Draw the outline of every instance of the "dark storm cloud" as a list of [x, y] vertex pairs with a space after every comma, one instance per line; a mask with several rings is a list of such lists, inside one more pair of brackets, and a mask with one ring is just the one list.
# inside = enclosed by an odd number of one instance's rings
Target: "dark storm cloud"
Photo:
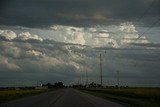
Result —
[[[80, 26], [85, 25], [100, 24], [104, 24], [108, 25], [113, 24], [118, 24], [119, 22], [128, 21], [135, 21], [140, 20], [142, 16], [146, 19], [141, 21], [148, 24], [149, 23], [155, 18], [159, 17], [160, 15], [160, 4], [159, 0], [154, 0], [154, 2], [151, 0], [1, 0], [0, 3], [0, 23], [4, 25], [18, 25], [32, 27], [42, 27], [49, 26], [55, 24], [63, 24]], [[147, 18], [147, 23], [146, 21]]]

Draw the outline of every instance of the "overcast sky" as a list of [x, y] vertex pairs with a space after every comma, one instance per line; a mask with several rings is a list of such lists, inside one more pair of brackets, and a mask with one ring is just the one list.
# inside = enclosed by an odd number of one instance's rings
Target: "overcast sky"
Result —
[[67, 84], [74, 84], [79, 82], [84, 83], [86, 82], [85, 74], [88, 72], [90, 82], [100, 83], [99, 74], [99, 55], [102, 54], [103, 58], [103, 77], [104, 85], [116, 85], [116, 71], [120, 71], [120, 77], [121, 85], [138, 86], [160, 86], [160, 65], [160, 34], [160, 0], [1, 0], [0, 3], [0, 86], [23, 86], [36, 85], [38, 83], [54, 82], [61, 81]]
[[140, 18], [144, 17], [144, 19], [140, 21], [146, 25], [147, 24], [151, 24], [153, 21], [158, 19], [160, 15], [160, 4], [159, 0], [120, 0], [122, 1], [116, 0], [1, 0], [0, 3], [1, 7], [0, 8], [0, 23], [6, 25], [17, 25], [31, 27], [44, 27], [49, 26], [55, 24], [62, 24], [80, 26], [86, 26], [96, 24], [102, 24], [107, 25], [118, 24], [122, 22], [127, 21], [138, 22]]

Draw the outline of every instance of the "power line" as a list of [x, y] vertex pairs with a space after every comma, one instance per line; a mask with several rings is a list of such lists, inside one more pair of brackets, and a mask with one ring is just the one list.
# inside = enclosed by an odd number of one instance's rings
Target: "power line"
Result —
[[151, 8], [155, 0], [153, 0], [149, 6], [139, 18], [137, 21], [138, 22], [140, 22], [144, 17], [152, 8]]
[[[156, 0], [153, 0], [149, 6], [144, 13], [138, 20], [139, 23], [143, 18], [150, 10], [151, 9], [153, 8], [151, 8], [155, 1]], [[147, 32], [153, 28], [155, 24], [156, 26], [157, 22], [158, 24], [160, 20], [159, 18], [157, 21], [153, 23], [150, 27], [137, 38], [137, 40], [141, 38], [145, 33], [146, 35], [146, 31]]]
[[141, 38], [145, 33], [146, 35], [146, 31], [147, 32], [153, 28], [154, 26], [155, 25], [159, 23], [160, 19], [157, 20], [157, 21], [152, 24], [149, 28], [138, 37], [137, 40]]

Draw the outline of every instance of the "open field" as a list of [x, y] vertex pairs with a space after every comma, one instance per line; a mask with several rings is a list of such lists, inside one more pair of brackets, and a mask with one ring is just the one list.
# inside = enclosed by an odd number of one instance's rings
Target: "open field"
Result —
[[84, 92], [97, 96], [114, 101], [121, 102], [119, 103], [124, 103], [125, 105], [131, 107], [129, 106], [144, 107], [160, 107], [160, 88], [129, 88], [117, 89], [113, 88], [109, 89], [111, 88], [106, 89], [92, 88], [83, 88], [79, 90], [82, 90]]
[[48, 91], [48, 89], [20, 89], [16, 90], [8, 89], [9, 90], [5, 89], [7, 90], [0, 90], [0, 103], [4, 103], [4, 102], [16, 99], [24, 97], [33, 95], [41, 93]]

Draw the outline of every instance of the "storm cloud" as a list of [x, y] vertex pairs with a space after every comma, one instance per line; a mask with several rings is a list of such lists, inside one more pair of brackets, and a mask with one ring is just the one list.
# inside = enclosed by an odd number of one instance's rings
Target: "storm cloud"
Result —
[[[116, 85], [116, 71], [120, 69], [121, 79], [121, 85], [140, 86], [159, 86], [159, 67], [160, 61], [159, 52], [160, 52], [159, 48], [155, 46], [154, 49], [150, 49], [146, 48], [147, 44], [145, 44], [141, 39], [141, 45], [135, 42], [135, 46], [131, 47], [123, 47], [123, 45], [119, 47], [115, 47], [109, 44], [111, 47], [107, 49], [107, 44], [98, 46], [98, 42], [96, 46], [90, 45], [85, 45], [80, 42], [71, 42], [75, 40], [69, 41], [60, 42], [43, 38], [43, 41], [37, 42], [38, 41], [32, 42], [25, 39], [22, 41], [15, 39], [22, 35], [17, 34], [15, 35], [19, 35], [14, 39], [10, 40], [5, 40], [1, 39], [0, 46], [0, 66], [2, 66], [0, 69], [1, 76], [1, 81], [0, 86], [12, 86], [13, 84], [18, 86], [29, 85], [34, 85], [37, 81], [41, 81], [42, 83], [49, 82], [64, 81], [65, 84], [71, 84], [79, 82], [85, 83], [85, 75], [88, 71], [89, 78], [89, 82], [93, 81], [99, 83], [99, 55], [101, 52], [103, 59], [103, 78], [104, 84], [111, 85]], [[74, 37], [73, 32], [77, 33], [84, 32], [81, 28], [61, 26], [62, 27], [54, 27], [54, 32], [61, 29], [61, 31], [72, 31], [71, 33], [67, 34], [67, 36], [63, 38], [69, 38], [69, 35]], [[102, 37], [101, 32], [97, 28], [93, 29], [89, 28], [89, 32], [95, 33], [95, 29]], [[21, 32], [20, 34], [28, 34], [34, 37], [32, 34], [28, 33]], [[99, 44], [105, 42], [100, 40]], [[148, 80], [148, 82], [144, 82], [143, 80]], [[137, 45], [140, 46], [140, 48], [137, 48]], [[13, 33], [8, 33], [11, 35]], [[12, 80], [12, 85], [10, 84]], [[9, 35], [6, 35], [7, 38]], [[40, 38], [39, 36], [36, 38]]]
[[120, 0], [122, 1], [116, 0], [1, 0], [0, 3], [0, 23], [4, 25], [17, 25], [31, 27], [45, 27], [50, 26], [56, 24], [66, 25], [83, 26], [87, 26], [99, 24], [109, 25], [123, 23], [121, 22], [129, 21], [137, 23], [140, 25], [142, 24], [146, 25], [154, 23], [152, 22], [158, 20], [159, 20], [160, 14], [160, 1], [158, 0]]

